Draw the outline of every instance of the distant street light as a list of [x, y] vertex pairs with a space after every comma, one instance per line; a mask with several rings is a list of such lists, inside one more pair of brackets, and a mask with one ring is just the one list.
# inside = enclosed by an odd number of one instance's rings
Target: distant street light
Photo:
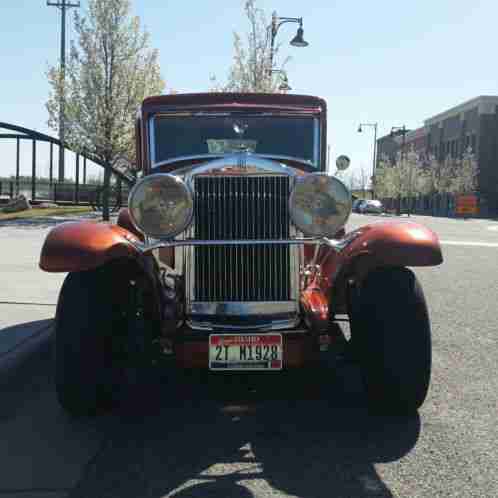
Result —
[[[393, 137], [401, 135], [402, 136], [401, 155], [401, 162], [404, 166], [405, 151], [406, 141], [406, 134], [410, 131], [406, 129], [406, 125], [400, 127], [399, 126], [391, 128], [390, 136]], [[398, 204], [397, 213], [399, 216], [401, 212], [400, 199], [401, 195], [399, 192], [398, 197]], [[409, 192], [411, 195], [411, 179], [412, 173], [410, 170], [409, 187]], [[408, 216], [410, 216], [410, 200], [408, 203]]]
[[409, 131], [404, 124], [402, 127], [392, 127], [391, 129], [390, 136], [393, 137], [401, 135], [402, 136], [402, 140], [401, 157], [403, 158], [405, 151], [406, 139], [406, 135]]
[[360, 123], [358, 129], [359, 134], [363, 131], [362, 127], [374, 127], [374, 136], [373, 155], [372, 178], [372, 195], [375, 199], [375, 178], [377, 162], [377, 134], [378, 122], [374, 123]]
[[299, 27], [295, 36], [290, 42], [291, 45], [297, 47], [304, 47], [308, 46], [308, 42], [304, 41], [303, 34], [304, 32], [302, 26], [303, 22], [302, 18], [282, 17], [278, 17], [276, 12], [274, 11], [272, 15], [272, 23], [267, 28], [270, 33], [271, 38], [270, 61], [270, 72], [273, 68], [273, 63], [275, 48], [275, 39], [277, 35], [279, 29], [283, 24], [288, 23], [299, 23]]

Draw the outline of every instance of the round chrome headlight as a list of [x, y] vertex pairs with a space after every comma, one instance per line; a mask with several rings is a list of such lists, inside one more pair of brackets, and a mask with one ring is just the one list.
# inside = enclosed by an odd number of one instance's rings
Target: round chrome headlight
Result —
[[145, 177], [135, 185], [130, 194], [128, 203], [131, 219], [140, 231], [149, 236], [156, 238], [172, 238], [185, 230], [191, 222], [193, 211], [193, 198], [191, 192], [181, 178], [168, 174], [154, 174]]
[[298, 229], [308, 236], [323, 237], [333, 237], [346, 222], [351, 212], [352, 206], [351, 194], [345, 185], [338, 179], [325, 173], [315, 173], [297, 178], [289, 200], [289, 207], [292, 220]]

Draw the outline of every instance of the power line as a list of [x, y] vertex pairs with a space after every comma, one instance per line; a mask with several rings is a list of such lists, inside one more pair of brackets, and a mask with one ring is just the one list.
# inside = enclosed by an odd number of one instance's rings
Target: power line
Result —
[[[60, 68], [61, 78], [64, 83], [65, 80], [65, 75], [66, 29], [66, 8], [76, 8], [80, 7], [80, 1], [72, 2], [68, 0], [53, 1], [47, 0], [47, 6], [59, 7], [61, 11], [61, 37], [60, 60]], [[61, 91], [59, 114], [59, 137], [61, 144], [59, 147], [59, 181], [63, 183], [65, 174], [64, 146], [65, 138], [65, 126], [64, 119], [65, 115], [64, 110], [64, 84]]]

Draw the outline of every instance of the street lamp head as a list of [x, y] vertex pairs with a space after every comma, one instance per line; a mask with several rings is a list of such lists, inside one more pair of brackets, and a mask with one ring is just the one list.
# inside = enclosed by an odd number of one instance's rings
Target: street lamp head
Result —
[[303, 37], [303, 28], [300, 26], [297, 31], [297, 33], [295, 37], [291, 40], [290, 45], [297, 47], [305, 47], [309, 45], [309, 43], [304, 40]]

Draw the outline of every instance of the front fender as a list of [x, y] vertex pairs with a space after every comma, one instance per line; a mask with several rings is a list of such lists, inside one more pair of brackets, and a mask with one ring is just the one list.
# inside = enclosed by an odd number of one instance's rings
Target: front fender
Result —
[[69, 272], [89, 270], [99, 267], [113, 260], [126, 258], [139, 260], [142, 256], [131, 242], [140, 242], [136, 236], [129, 231], [116, 225], [86, 221], [84, 222], [70, 222], [61, 224], [50, 231], [42, 247], [39, 265], [42, 270], [49, 272]]
[[403, 221], [383, 221], [364, 226], [353, 232], [355, 235], [351, 243], [345, 248], [344, 257], [347, 262], [360, 256], [373, 258], [377, 265], [390, 266], [435, 266], [441, 264], [443, 260], [438, 237], [432, 230], [418, 223]]
[[340, 310], [344, 309], [346, 299], [345, 292], [347, 279], [352, 279], [360, 284], [371, 271], [379, 267], [392, 266], [402, 267], [433, 266], [441, 264], [443, 260], [440, 244], [437, 236], [432, 230], [415, 222], [397, 221], [383, 221], [370, 224], [348, 233], [345, 237], [346, 243], [344, 248], [339, 254], [330, 252], [323, 260], [321, 271], [323, 277], [322, 286], [331, 293], [335, 302], [333, 307]]

